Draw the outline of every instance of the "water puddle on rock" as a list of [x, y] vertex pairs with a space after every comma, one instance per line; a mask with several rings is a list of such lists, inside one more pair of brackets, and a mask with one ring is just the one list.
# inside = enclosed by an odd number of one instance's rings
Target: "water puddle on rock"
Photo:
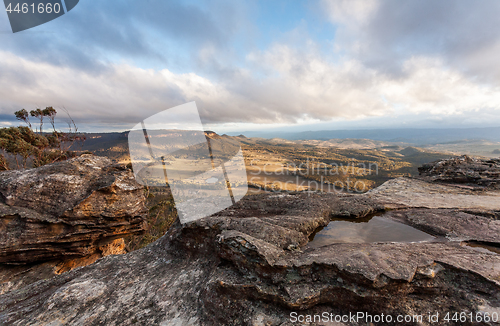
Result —
[[317, 231], [310, 236], [308, 246], [313, 247], [319, 247], [335, 243], [365, 243], [388, 242], [403, 242], [408, 243], [434, 241], [436, 238], [424, 232], [399, 222], [382, 217], [383, 213], [379, 213], [368, 217], [356, 219], [347, 219], [333, 218], [327, 226]]

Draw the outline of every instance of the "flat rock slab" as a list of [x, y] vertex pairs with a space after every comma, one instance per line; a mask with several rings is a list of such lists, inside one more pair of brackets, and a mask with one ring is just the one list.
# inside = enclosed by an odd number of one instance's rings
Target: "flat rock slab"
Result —
[[445, 238], [451, 241], [473, 241], [489, 243], [500, 243], [500, 220], [492, 216], [485, 216], [453, 209], [403, 209], [386, 212], [383, 217], [399, 221], [424, 231], [432, 235]]
[[[376, 197], [329, 194], [262, 194], [245, 198], [234, 206], [214, 216], [183, 225], [175, 224], [164, 237], [144, 249], [121, 256], [104, 257], [94, 264], [74, 270], [51, 279], [38, 282], [0, 296], [0, 324], [18, 325], [292, 325], [289, 313], [313, 314], [363, 311], [374, 314], [425, 314], [429, 311], [498, 311], [500, 306], [500, 255], [492, 252], [479, 252], [456, 241], [420, 243], [388, 243], [334, 244], [318, 248], [308, 248], [306, 239], [318, 227], [326, 225], [332, 216], [357, 217], [378, 211], [385, 206]], [[496, 218], [459, 210], [406, 209], [388, 212], [395, 219], [418, 228], [434, 227], [436, 232], [444, 235], [453, 232], [459, 238], [493, 242], [498, 241]], [[475, 231], [485, 227], [491, 221], [483, 234]]]
[[500, 211], [500, 191], [488, 190], [480, 191], [452, 185], [445, 185], [436, 183], [432, 183], [417, 179], [403, 177], [401, 178], [393, 179], [386, 182], [382, 185], [366, 193], [365, 196], [385, 204], [387, 208], [410, 207], [443, 208], [474, 209], [483, 210]]

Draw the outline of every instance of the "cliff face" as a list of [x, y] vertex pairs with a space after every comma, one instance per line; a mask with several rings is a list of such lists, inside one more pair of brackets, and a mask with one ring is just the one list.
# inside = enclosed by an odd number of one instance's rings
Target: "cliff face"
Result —
[[[479, 191], [421, 180], [401, 178], [392, 180], [365, 195], [309, 194], [265, 194], [247, 197], [232, 207], [216, 215], [184, 225], [175, 224], [164, 237], [143, 249], [125, 255], [104, 257], [91, 265], [73, 270], [51, 279], [38, 282], [0, 296], [0, 324], [21, 325], [291, 325], [290, 313], [309, 314], [362, 312], [374, 314], [420, 314], [462, 311], [477, 312], [500, 312], [500, 255], [492, 251], [482, 250], [466, 245], [470, 243], [500, 246], [500, 192], [494, 189]], [[330, 222], [331, 217], [357, 218], [389, 208], [384, 217], [427, 232], [442, 240], [417, 243], [335, 243], [318, 248], [308, 245], [310, 235]], [[345, 324], [367, 324], [363, 321]], [[428, 325], [425, 318], [421, 325]]]

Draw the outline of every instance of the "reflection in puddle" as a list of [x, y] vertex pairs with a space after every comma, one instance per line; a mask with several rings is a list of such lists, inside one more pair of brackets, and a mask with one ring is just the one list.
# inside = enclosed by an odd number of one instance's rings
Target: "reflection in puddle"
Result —
[[500, 254], [500, 247], [493, 246], [485, 243], [479, 242], [470, 241], [468, 242], [462, 242], [461, 245], [464, 246], [470, 247], [472, 249], [480, 252], [492, 254], [490, 253], [499, 254]]
[[314, 247], [318, 247], [334, 243], [361, 243], [384, 242], [422, 242], [435, 240], [435, 237], [407, 225], [379, 216], [374, 216], [365, 218], [349, 220], [341, 219], [334, 219], [324, 228], [310, 236], [309, 246]]

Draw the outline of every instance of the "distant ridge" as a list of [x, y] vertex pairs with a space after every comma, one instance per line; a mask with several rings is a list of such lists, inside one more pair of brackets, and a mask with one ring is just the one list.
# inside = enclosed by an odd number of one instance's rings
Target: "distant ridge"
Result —
[[[460, 128], [438, 129], [382, 129], [360, 130], [328, 130], [295, 132], [257, 132], [253, 131], [243, 132], [247, 137], [280, 138], [291, 140], [308, 140], [353, 139], [368, 139], [381, 141], [409, 143], [418, 145], [427, 144], [439, 144], [464, 140], [487, 140], [500, 142], [500, 127], [489, 127], [487, 128]], [[242, 134], [241, 131], [236, 134]]]

